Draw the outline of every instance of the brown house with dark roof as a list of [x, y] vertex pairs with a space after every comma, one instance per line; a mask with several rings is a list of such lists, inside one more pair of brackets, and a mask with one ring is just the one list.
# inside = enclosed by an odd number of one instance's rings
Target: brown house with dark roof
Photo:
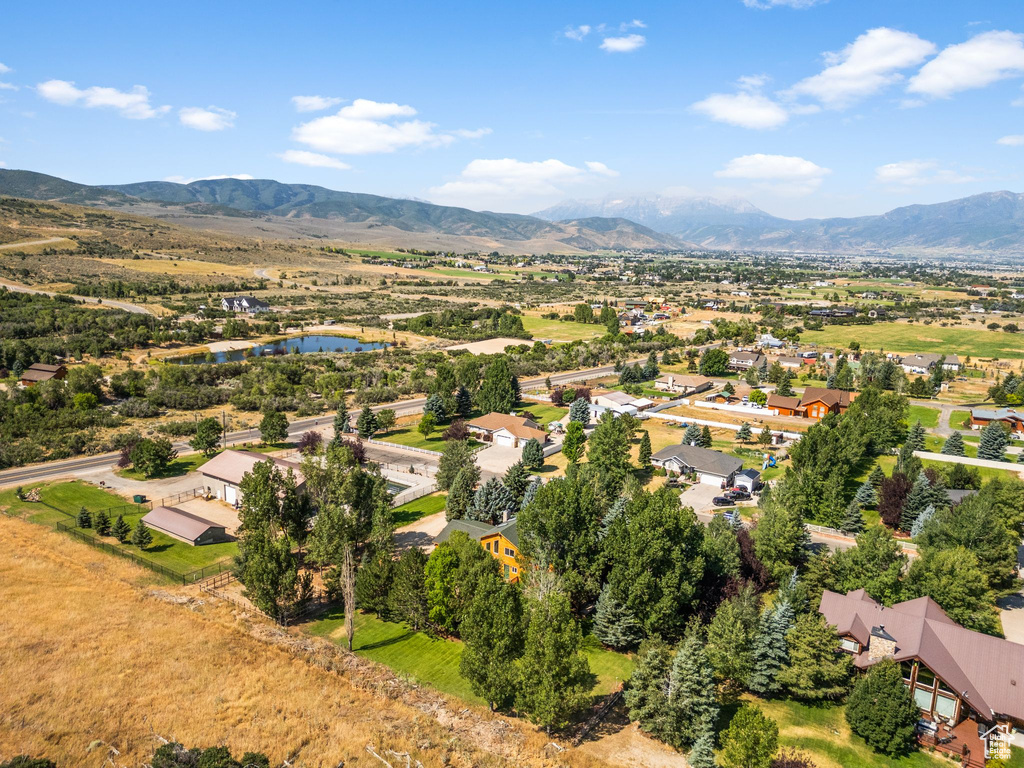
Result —
[[34, 363], [23, 371], [20, 382], [23, 386], [30, 386], [53, 379], [61, 380], [65, 378], [67, 374], [67, 368], [63, 365], [55, 365], [40, 363]]
[[841, 637], [842, 649], [853, 656], [856, 668], [865, 669], [887, 657], [902, 665], [904, 681], [922, 712], [918, 739], [939, 749], [959, 756], [969, 768], [984, 767], [987, 742], [994, 742], [999, 731], [1024, 725], [1024, 645], [965, 629], [951, 620], [932, 598], [922, 597], [884, 608], [862, 589], [844, 595], [825, 590], [819, 610]]
[[858, 394], [853, 392], [815, 387], [806, 387], [800, 401], [800, 407], [806, 410], [805, 416], [819, 420], [829, 413], [843, 414]]
[[806, 416], [806, 410], [801, 404], [800, 398], [794, 397], [785, 397], [773, 393], [768, 395], [766, 407], [770, 409], [774, 409], [778, 411], [779, 415], [786, 416], [793, 416], [802, 417]]

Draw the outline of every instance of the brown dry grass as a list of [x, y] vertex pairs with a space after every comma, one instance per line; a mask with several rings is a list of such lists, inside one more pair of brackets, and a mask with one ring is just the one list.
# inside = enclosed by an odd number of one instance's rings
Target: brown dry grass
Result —
[[48, 756], [63, 766], [102, 766], [111, 756], [114, 767], [143, 765], [158, 744], [157, 735], [195, 745], [227, 744], [237, 753], [250, 749], [266, 751], [276, 763], [288, 757], [297, 766], [381, 766], [364, 751], [367, 745], [409, 753], [426, 765], [479, 766], [597, 766], [605, 763], [576, 751], [547, 755], [545, 737], [522, 722], [489, 715], [397, 680], [383, 668], [344, 652], [328, 641], [289, 633], [200, 593], [152, 586], [149, 573], [51, 531], [0, 515], [0, 708], [0, 759], [22, 753]]

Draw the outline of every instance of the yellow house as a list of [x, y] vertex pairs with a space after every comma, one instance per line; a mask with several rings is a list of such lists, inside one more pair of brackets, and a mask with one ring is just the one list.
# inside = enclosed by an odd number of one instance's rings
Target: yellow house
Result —
[[518, 560], [519, 552], [518, 543], [517, 524], [515, 519], [494, 527], [480, 538], [481, 545], [502, 564], [504, 578], [512, 583], [519, 582], [519, 564]]

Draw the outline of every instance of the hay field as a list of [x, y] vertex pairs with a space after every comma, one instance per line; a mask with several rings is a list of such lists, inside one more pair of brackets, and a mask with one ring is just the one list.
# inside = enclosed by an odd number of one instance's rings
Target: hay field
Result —
[[236, 754], [250, 749], [266, 751], [275, 765], [288, 758], [293, 766], [381, 766], [364, 748], [404, 750], [425, 765], [478, 766], [564, 766], [586, 768], [606, 764], [572, 749], [548, 759], [543, 748], [549, 740], [523, 722], [494, 716], [405, 683], [380, 666], [346, 653], [327, 641], [285, 632], [228, 604], [182, 588], [154, 586], [149, 573], [38, 526], [0, 515], [0, 654], [0, 756], [46, 755], [62, 766], [138, 766], [147, 761], [158, 744], [157, 735], [192, 745], [228, 745]]

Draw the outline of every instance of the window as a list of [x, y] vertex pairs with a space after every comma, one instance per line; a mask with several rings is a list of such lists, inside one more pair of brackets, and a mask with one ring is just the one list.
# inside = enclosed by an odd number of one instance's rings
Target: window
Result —
[[907, 661], [902, 661], [901, 664], [902, 673], [904, 680], [909, 682], [912, 678], [913, 668], [914, 665], [913, 662]]
[[922, 664], [918, 664], [917, 685], [919, 686], [931, 688], [935, 686], [935, 676], [927, 667]]
[[508, 565], [506, 564], [503, 569], [504, 575], [505, 578], [508, 579], [510, 574], [510, 569]]
[[915, 703], [924, 711], [929, 712], [932, 710], [932, 702], [933, 692], [927, 689], [915, 687], [914, 694]]
[[504, 553], [506, 556], [513, 557], [515, 556], [515, 552], [512, 548], [505, 547], [504, 549]]
[[951, 719], [955, 718], [956, 708], [956, 699], [942, 694], [936, 696], [934, 708], [935, 714]]
[[516, 567], [512, 567], [511, 570], [513, 574], [517, 574], [518, 572], [518, 568]]
[[857, 653], [859, 650], [859, 643], [855, 640], [848, 638], [841, 638], [841, 646], [843, 650], [852, 653]]

